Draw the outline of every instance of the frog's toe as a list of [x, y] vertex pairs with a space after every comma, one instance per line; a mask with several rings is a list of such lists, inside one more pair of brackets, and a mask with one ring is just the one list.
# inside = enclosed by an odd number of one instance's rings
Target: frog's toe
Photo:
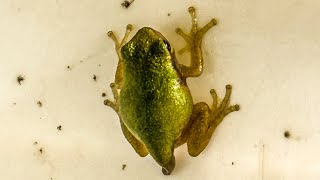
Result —
[[113, 31], [108, 31], [107, 33], [108, 37], [110, 37], [114, 36], [114, 35]]
[[192, 6], [188, 8], [188, 12], [190, 13], [194, 13], [195, 12], [195, 8]]
[[183, 47], [185, 48], [180, 49], [177, 53], [181, 55], [182, 54], [188, 51], [190, 51], [190, 47], [188, 46]]
[[104, 105], [109, 106], [112, 104], [114, 104], [111, 100], [107, 99], [104, 101]]
[[113, 88], [115, 88], [116, 84], [114, 83], [110, 83], [110, 87]]
[[240, 106], [237, 104], [235, 105], [229, 106], [229, 107], [224, 109], [224, 110], [220, 116], [223, 116], [224, 117], [230, 113], [235, 111], [239, 111], [240, 110]]
[[218, 23], [217, 19], [214, 18], [210, 20], [211, 21], [207, 23], [202, 29], [204, 29], [208, 28], [209, 29], [214, 26], [218, 24]]
[[240, 106], [241, 105], [237, 104], [236, 105], [229, 107], [232, 108], [233, 111], [239, 111], [240, 110]]
[[215, 89], [211, 89], [210, 92], [211, 95], [213, 100], [212, 104], [212, 108], [210, 109], [216, 109], [218, 104], [218, 97], [216, 92]]
[[116, 46], [119, 44], [118, 40], [115, 35], [113, 31], [108, 31], [107, 34], [107, 36], [113, 40], [115, 42]]
[[113, 109], [115, 109], [113, 110], [117, 112], [118, 111], [118, 107], [117, 104], [112, 101], [108, 99], [107, 98], [104, 102], [104, 105], [111, 107]]
[[234, 105], [230, 105], [230, 98], [232, 91], [232, 86], [228, 84], [225, 88], [226, 88], [226, 93], [222, 101], [218, 107], [217, 99], [217, 95], [215, 91], [211, 90], [210, 92], [213, 98], [213, 105], [211, 109], [212, 115], [217, 119], [214, 121], [218, 122], [218, 124], [222, 121], [224, 117], [228, 115], [229, 113], [240, 110], [240, 106], [238, 104]]
[[204, 26], [199, 30], [198, 29], [198, 33], [202, 36], [210, 29], [214, 26], [217, 25], [217, 20], [213, 18], [213, 19]]
[[208, 24], [211, 24], [213, 26], [217, 25], [218, 23], [217, 19], [214, 18], [212, 19], [211, 20]]
[[176, 28], [175, 32], [179, 35], [190, 45], [192, 44], [192, 40], [190, 36], [184, 32], [181, 28]]
[[132, 24], [128, 24], [126, 27], [126, 30], [131, 31], [132, 31], [133, 27], [133, 25]]

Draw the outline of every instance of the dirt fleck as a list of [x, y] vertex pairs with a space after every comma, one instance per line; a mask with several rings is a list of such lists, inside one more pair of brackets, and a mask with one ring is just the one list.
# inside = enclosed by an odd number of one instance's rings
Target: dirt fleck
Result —
[[234, 165], [234, 162], [232, 162], [232, 165]]
[[39, 151], [41, 154], [42, 154], [44, 150], [42, 149], [44, 148], [40, 148]]
[[125, 169], [127, 165], [125, 164], [122, 165], [122, 170], [126, 170]]
[[67, 69], [71, 70], [71, 68], [68, 64]]
[[122, 2], [121, 5], [125, 8], [129, 8], [129, 6], [135, 1], [133, 0], [129, 0], [131, 1], [126, 0]]
[[291, 133], [289, 131], [285, 131], [284, 134], [285, 139], [286, 138], [290, 138], [291, 137]]
[[102, 64], [98, 64], [99, 68], [101, 65]]
[[102, 97], [105, 97], [106, 95], [106, 93], [102, 93]]
[[21, 75], [20, 74], [17, 78], [17, 81], [20, 86], [21, 84], [21, 82], [25, 80], [25, 79], [26, 78]]
[[37, 145], [39, 143], [36, 141], [32, 144]]
[[167, 16], [171, 16], [171, 13], [168, 13]]
[[94, 82], [95, 81], [97, 81], [97, 76], [95, 74], [93, 77]]
[[38, 101], [37, 104], [39, 107], [43, 107], [41, 106], [43, 105], [41, 101]]
[[57, 130], [61, 131], [62, 130], [62, 126], [60, 124], [58, 127], [57, 125]]

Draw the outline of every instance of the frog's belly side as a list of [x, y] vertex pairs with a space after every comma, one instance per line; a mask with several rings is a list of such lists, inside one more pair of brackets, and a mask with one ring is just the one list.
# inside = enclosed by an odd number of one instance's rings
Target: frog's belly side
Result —
[[141, 87], [137, 87], [131, 84], [124, 84], [124, 85], [121, 91], [120, 100], [120, 111], [122, 119], [127, 128], [132, 132], [134, 136], [144, 143], [149, 152], [160, 165], [168, 163], [171, 157], [172, 149], [174, 145], [174, 141], [179, 137], [183, 129], [186, 125], [192, 112], [193, 102], [188, 87], [183, 85], [179, 86], [163, 87], [161, 86], [152, 90], [142, 89]]

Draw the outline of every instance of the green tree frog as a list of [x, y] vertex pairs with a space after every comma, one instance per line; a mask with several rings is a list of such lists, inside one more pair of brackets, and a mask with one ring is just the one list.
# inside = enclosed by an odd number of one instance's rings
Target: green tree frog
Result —
[[203, 61], [201, 45], [203, 37], [207, 31], [217, 24], [217, 20], [213, 19], [202, 28], [198, 28], [197, 19], [194, 6], [188, 9], [192, 22], [191, 33], [185, 34], [179, 27], [175, 32], [185, 40], [187, 45], [184, 49], [190, 51], [191, 55], [191, 63], [187, 66], [179, 63], [176, 58], [174, 50], [166, 38], [157, 31], [149, 27], [144, 27], [139, 30], [130, 41], [126, 42], [132, 29], [132, 25], [127, 25], [126, 32], [123, 39], [119, 41], [111, 30], [107, 34], [115, 43], [115, 48], [119, 59], [115, 76], [115, 81], [110, 86], [113, 92], [114, 100], [105, 100], [105, 105], [110, 106], [118, 114], [122, 130], [125, 137], [140, 157], [146, 157], [149, 153], [162, 168], [163, 174], [168, 175], [173, 171], [175, 164], [174, 149], [187, 142], [188, 153], [193, 157], [197, 156], [206, 148], [213, 133], [217, 127], [229, 113], [239, 110], [239, 105], [229, 105], [231, 92], [231, 85], [226, 85], [226, 93], [222, 101], [218, 103], [218, 98], [214, 89], [210, 91], [213, 99], [213, 103], [209, 105], [203, 102], [193, 104], [193, 100], [189, 89], [187, 85], [186, 79], [190, 77], [197, 77], [201, 75], [203, 70]]

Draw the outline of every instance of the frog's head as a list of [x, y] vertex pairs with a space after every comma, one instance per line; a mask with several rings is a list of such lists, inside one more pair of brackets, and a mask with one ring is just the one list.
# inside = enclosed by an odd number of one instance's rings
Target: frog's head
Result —
[[171, 62], [173, 58], [174, 54], [174, 50], [170, 45], [168, 41], [162, 34], [157, 31], [149, 27], [145, 27], [140, 29], [128, 43], [122, 47], [121, 52], [124, 62], [129, 61], [133, 62], [137, 64], [144, 63], [160, 63]]

